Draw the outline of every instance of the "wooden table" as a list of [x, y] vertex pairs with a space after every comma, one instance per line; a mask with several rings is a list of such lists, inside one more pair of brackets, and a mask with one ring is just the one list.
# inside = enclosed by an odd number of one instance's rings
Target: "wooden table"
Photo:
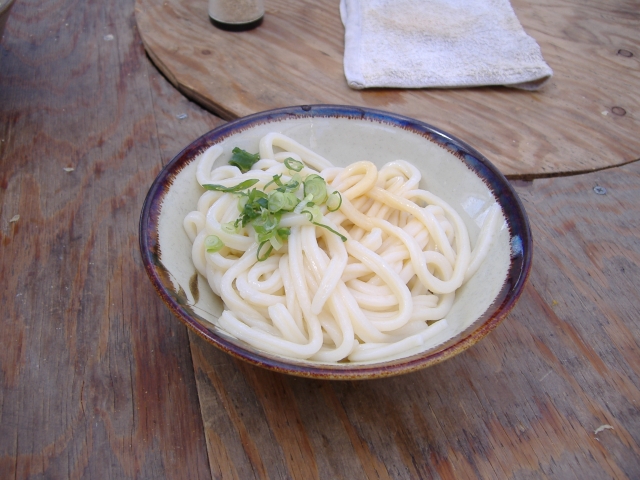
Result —
[[[413, 374], [374, 381], [326, 382], [283, 376], [236, 361], [188, 332], [166, 309], [147, 280], [138, 252], [138, 219], [146, 192], [158, 172], [184, 145], [225, 121], [181, 96], [148, 59], [136, 25], [133, 0], [94, 2], [17, 0], [0, 45], [0, 255], [2, 322], [0, 341], [0, 478], [278, 478], [607, 479], [640, 478], [640, 239], [640, 150], [637, 130], [605, 143], [599, 129], [590, 138], [568, 135], [562, 118], [546, 117], [560, 133], [555, 140], [558, 155], [601, 141], [593, 157], [612, 157], [619, 166], [579, 175], [545, 178], [545, 171], [512, 177], [530, 218], [535, 244], [533, 270], [522, 298], [507, 320], [478, 345], [441, 364]], [[551, 1], [552, 23], [575, 38], [575, 45], [589, 44], [601, 57], [574, 56], [572, 45], [546, 52], [555, 70], [564, 59], [582, 66], [581, 74], [562, 79], [589, 95], [590, 74], [606, 64], [613, 86], [626, 83], [625, 117], [597, 114], [612, 122], [638, 124], [640, 35], [616, 35], [620, 14], [639, 24], [638, 1], [585, 3], [584, 10], [598, 9], [599, 15], [584, 29], [578, 3], [566, 12]], [[497, 88], [483, 90], [427, 93], [454, 104], [469, 94], [482, 104], [507, 95]], [[496, 122], [529, 122], [523, 112], [495, 110]], [[546, 147], [523, 134], [516, 141], [524, 153]], [[461, 137], [471, 127], [462, 120], [454, 126]], [[545, 40], [542, 28], [531, 33]], [[622, 48], [632, 56], [614, 56]]]
[[544, 57], [554, 71], [554, 76], [541, 91], [534, 93], [503, 87], [419, 90], [383, 89], [353, 90], [348, 87], [343, 73], [344, 29], [339, 14], [339, 0], [265, 0], [266, 14], [262, 27], [248, 32], [232, 33], [211, 28], [205, 1], [179, 0], [136, 0], [136, 21], [148, 54], [163, 73], [186, 96], [227, 120], [276, 107], [320, 103], [357, 105], [387, 110], [431, 123], [465, 140], [487, 155], [506, 175], [527, 179], [581, 173], [623, 164], [637, 159], [640, 148], [640, 103], [637, 93], [640, 77], [638, 66], [638, 0], [632, 0], [621, 6], [619, 0], [554, 0], [547, 2], [512, 0], [512, 4], [525, 30], [538, 41]]

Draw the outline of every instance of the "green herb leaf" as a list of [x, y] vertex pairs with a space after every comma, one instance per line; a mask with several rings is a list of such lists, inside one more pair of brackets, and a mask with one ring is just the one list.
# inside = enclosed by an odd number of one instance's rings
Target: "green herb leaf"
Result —
[[242, 149], [235, 147], [232, 151], [232, 156], [228, 163], [239, 168], [242, 173], [245, 173], [250, 170], [255, 163], [259, 160], [259, 153], [251, 154]]

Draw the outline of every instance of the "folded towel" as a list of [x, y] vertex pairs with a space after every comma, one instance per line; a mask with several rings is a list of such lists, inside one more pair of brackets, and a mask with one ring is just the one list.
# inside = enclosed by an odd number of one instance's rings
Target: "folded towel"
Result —
[[375, 87], [415, 88], [436, 87], [467, 87], [489, 85], [503, 85], [536, 91], [552, 74], [552, 69], [545, 63], [537, 42], [525, 33], [508, 0], [341, 0], [340, 12], [345, 31], [344, 72], [350, 87], [356, 89]]

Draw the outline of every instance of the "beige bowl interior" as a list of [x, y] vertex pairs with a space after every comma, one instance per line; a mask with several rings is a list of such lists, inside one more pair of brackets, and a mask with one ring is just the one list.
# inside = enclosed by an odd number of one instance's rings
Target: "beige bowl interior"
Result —
[[[412, 131], [374, 121], [349, 118], [314, 118], [280, 120], [258, 125], [230, 135], [218, 142], [224, 149], [224, 154], [215, 164], [226, 164], [234, 147], [239, 147], [251, 152], [257, 152], [259, 139], [269, 132], [276, 131], [289, 136], [323, 156], [336, 165], [343, 166], [359, 160], [370, 160], [380, 167], [391, 160], [404, 159], [416, 165], [423, 174], [422, 187], [441, 197], [459, 212], [467, 226], [473, 247], [488, 208], [496, 202], [491, 190], [465, 163], [440, 145]], [[205, 279], [197, 274], [191, 260], [191, 244], [182, 226], [183, 219], [194, 207], [203, 191], [194, 178], [198, 155], [194, 155], [193, 160], [175, 176], [162, 204], [158, 225], [158, 236], [160, 248], [160, 261], [169, 272], [176, 292], [183, 291], [193, 310], [218, 334], [254, 352], [253, 348], [231, 337], [217, 327], [217, 320], [223, 309], [222, 301], [211, 292]], [[511, 243], [509, 231], [504, 220], [499, 222], [497, 235], [487, 259], [473, 278], [458, 291], [453, 308], [447, 316], [449, 327], [427, 344], [407, 353], [403, 357], [434, 349], [469, 328], [491, 306], [505, 283], [510, 265]]]

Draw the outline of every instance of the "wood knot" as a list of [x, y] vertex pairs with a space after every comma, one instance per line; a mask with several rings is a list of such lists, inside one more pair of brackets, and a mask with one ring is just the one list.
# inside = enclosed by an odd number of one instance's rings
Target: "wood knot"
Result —
[[611, 110], [613, 114], [620, 116], [622, 116], [626, 115], [627, 111], [623, 108], [618, 106], [614, 106]]
[[203, 49], [201, 52], [202, 55], [210, 55], [212, 52], [211, 51], [207, 49]]
[[634, 54], [630, 51], [625, 49], [619, 49], [616, 54], [625, 57], [632, 57], [633, 55]]

